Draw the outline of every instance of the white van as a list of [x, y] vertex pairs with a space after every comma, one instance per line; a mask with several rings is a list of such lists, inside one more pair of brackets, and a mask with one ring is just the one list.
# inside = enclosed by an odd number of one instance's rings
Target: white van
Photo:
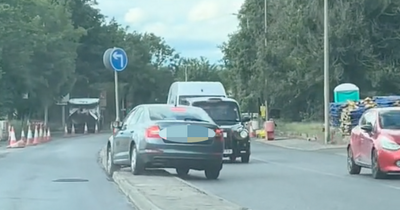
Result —
[[186, 98], [203, 97], [222, 97], [226, 98], [227, 96], [224, 86], [219, 82], [207, 82], [193, 81], [188, 82], [175, 82], [170, 86], [167, 103], [168, 104], [186, 105]]

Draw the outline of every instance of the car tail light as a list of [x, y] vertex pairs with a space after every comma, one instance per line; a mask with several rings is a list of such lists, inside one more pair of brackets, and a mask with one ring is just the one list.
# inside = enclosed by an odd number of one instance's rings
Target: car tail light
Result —
[[219, 140], [223, 141], [223, 130], [221, 129], [215, 129], [215, 137], [221, 139]]
[[160, 138], [159, 134], [160, 130], [161, 129], [157, 126], [153, 126], [149, 127], [146, 131], [146, 137], [149, 138]]

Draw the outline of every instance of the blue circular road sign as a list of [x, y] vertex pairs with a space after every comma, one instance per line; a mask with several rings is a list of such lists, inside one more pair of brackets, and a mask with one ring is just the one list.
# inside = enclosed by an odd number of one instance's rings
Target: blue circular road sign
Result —
[[103, 63], [105, 67], [109, 70], [113, 70], [112, 66], [111, 68], [110, 59], [109, 60], [111, 53], [111, 52], [113, 49], [111, 48], [109, 49], [108, 49], [104, 52], [103, 57]]
[[128, 64], [128, 58], [126, 53], [123, 49], [119, 48], [113, 48], [109, 55], [109, 63], [113, 70], [119, 72], [125, 70]]

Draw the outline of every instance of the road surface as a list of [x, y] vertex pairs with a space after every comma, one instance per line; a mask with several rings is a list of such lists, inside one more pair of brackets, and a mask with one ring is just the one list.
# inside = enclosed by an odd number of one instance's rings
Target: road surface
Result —
[[400, 177], [394, 177], [390, 180], [373, 180], [370, 176], [370, 170], [363, 169], [362, 175], [352, 176], [347, 174], [345, 151], [339, 149], [322, 152], [306, 152], [270, 146], [258, 142], [253, 144], [251, 162], [247, 164], [236, 163], [232, 164], [225, 164], [219, 180], [213, 181], [205, 180], [202, 172], [190, 171], [191, 176], [186, 180], [198, 187], [253, 210], [338, 210], [359, 210], [394, 209], [398, 208], [398, 200], [400, 192]]
[[[9, 210], [48, 210], [52, 209], [61, 210], [109, 210], [113, 209], [124, 210], [133, 210], [133, 208], [123, 194], [119, 191], [117, 186], [112, 182], [108, 181], [104, 173], [97, 162], [97, 153], [104, 145], [109, 135], [100, 134], [102, 135], [96, 135], [58, 140], [45, 144], [4, 153], [4, 148], [0, 148], [0, 209]], [[77, 179], [82, 179], [79, 183]]]

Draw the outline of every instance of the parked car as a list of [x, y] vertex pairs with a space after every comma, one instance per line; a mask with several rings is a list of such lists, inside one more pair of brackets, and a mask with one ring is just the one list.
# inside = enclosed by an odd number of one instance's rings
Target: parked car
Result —
[[[218, 179], [222, 167], [222, 163], [224, 144], [223, 133], [205, 111], [201, 108], [188, 106], [178, 106], [163, 104], [150, 104], [148, 105], [140, 105], [134, 108], [126, 117], [120, 126], [117, 126], [118, 131], [109, 140], [107, 146], [107, 171], [109, 175], [123, 166], [130, 166], [131, 170], [134, 175], [142, 174], [146, 168], [175, 168], [179, 176], [183, 176], [188, 174], [190, 169], [205, 171], [205, 176], [209, 179]], [[200, 139], [183, 141], [173, 138], [169, 138], [170, 134], [166, 135], [166, 129], [179, 127], [183, 128], [191, 126], [196, 126], [209, 129], [212, 135], [204, 134]], [[180, 136], [188, 130], [180, 129], [183, 133], [178, 132], [175, 128], [175, 133], [181, 133], [172, 136]]]
[[372, 172], [372, 177], [376, 179], [384, 178], [389, 174], [400, 174], [400, 107], [395, 107], [393, 108], [373, 108], [363, 113], [358, 125], [352, 129], [350, 142], [347, 148], [347, 159], [348, 172], [351, 174], [359, 174], [362, 168], [370, 168]]

